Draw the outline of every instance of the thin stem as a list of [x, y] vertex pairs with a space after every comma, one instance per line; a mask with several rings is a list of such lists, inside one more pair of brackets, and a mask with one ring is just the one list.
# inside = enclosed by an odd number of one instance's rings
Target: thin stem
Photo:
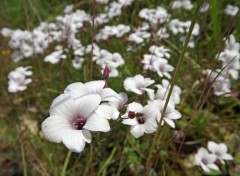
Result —
[[21, 139], [20, 138], [20, 142], [21, 152], [22, 160], [23, 168], [24, 176], [27, 176], [27, 170], [26, 161], [24, 149], [23, 144]]
[[164, 104], [163, 112], [162, 112], [159, 124], [160, 124], [154, 136], [153, 141], [150, 148], [146, 164], [146, 168], [149, 168], [150, 166], [150, 159], [151, 161], [153, 151], [157, 142], [157, 139], [161, 129], [161, 125], [167, 108], [168, 103], [170, 99], [171, 94], [173, 90], [173, 89], [176, 79], [177, 74], [181, 65], [183, 61], [184, 57], [189, 41], [195, 24], [197, 20], [198, 14], [200, 10], [200, 8], [203, 2], [203, 0], [202, 0], [198, 2], [197, 8], [193, 17], [189, 31], [187, 35], [186, 40], [184, 44], [184, 46], [177, 64], [173, 76], [171, 83], [171, 84], [168, 95], [166, 101], [165, 106]]
[[67, 167], [71, 156], [71, 153], [73, 152], [69, 151], [68, 152], [64, 162], [63, 169], [62, 168], [61, 176], [65, 176], [66, 174]]

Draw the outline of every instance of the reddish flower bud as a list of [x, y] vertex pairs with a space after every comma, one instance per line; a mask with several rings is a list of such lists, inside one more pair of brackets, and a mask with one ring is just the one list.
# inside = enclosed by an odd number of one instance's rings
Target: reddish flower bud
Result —
[[110, 71], [107, 65], [106, 65], [103, 72], [103, 79], [107, 79], [109, 76]]
[[128, 112], [128, 117], [132, 119], [135, 117], [135, 112], [131, 111]]
[[108, 84], [106, 80], [105, 79], [105, 83], [103, 88], [108, 88]]

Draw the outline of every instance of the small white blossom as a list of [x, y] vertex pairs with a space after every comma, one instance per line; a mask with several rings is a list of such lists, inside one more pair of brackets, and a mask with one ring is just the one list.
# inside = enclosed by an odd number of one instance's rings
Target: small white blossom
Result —
[[238, 13], [239, 9], [239, 7], [228, 4], [225, 9], [224, 11], [225, 13], [226, 14], [230, 16], [234, 16]]

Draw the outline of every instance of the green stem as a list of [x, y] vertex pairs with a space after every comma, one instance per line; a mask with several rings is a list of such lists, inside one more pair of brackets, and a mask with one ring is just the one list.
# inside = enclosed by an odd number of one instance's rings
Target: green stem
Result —
[[168, 103], [170, 99], [176, 79], [177, 74], [182, 63], [184, 58], [185, 53], [187, 49], [188, 44], [193, 30], [195, 23], [196, 23], [198, 14], [200, 10], [200, 8], [203, 2], [203, 0], [202, 0], [198, 2], [197, 8], [193, 17], [193, 19], [191, 23], [190, 29], [187, 35], [186, 40], [184, 44], [184, 46], [177, 64], [173, 76], [171, 83], [171, 84], [166, 101], [165, 106], [164, 104], [163, 112], [162, 112], [159, 124], [160, 124], [154, 136], [149, 152], [146, 164], [146, 168], [150, 168], [150, 163], [152, 156], [153, 151], [157, 142], [158, 137], [161, 130], [161, 127], [160, 127], [167, 108]]
[[23, 140], [20, 141], [21, 153], [22, 158], [23, 168], [24, 176], [27, 176], [27, 171], [26, 160], [23, 146], [22, 141]]
[[71, 156], [71, 153], [73, 152], [69, 151], [68, 152], [64, 162], [63, 169], [62, 168], [61, 176], [65, 176], [66, 174], [67, 167]]

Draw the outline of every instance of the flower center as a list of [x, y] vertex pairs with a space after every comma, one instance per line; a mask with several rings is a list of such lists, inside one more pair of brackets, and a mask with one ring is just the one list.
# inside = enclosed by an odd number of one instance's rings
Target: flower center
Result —
[[82, 129], [86, 122], [87, 121], [86, 118], [79, 116], [78, 117], [74, 119], [72, 123], [73, 127], [77, 130], [82, 130]]
[[137, 120], [139, 124], [144, 124], [146, 120], [147, 119], [143, 116], [139, 116], [138, 118], [137, 116]]

